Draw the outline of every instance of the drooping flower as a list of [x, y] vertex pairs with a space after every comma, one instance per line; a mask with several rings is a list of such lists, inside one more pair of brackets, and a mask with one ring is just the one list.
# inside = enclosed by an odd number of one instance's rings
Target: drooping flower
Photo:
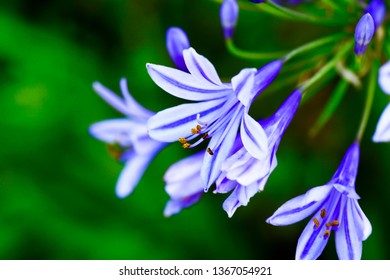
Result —
[[385, 4], [383, 0], [371, 0], [365, 11], [365, 13], [369, 13], [372, 17], [375, 25], [375, 29], [377, 29], [382, 23], [385, 17], [386, 13], [386, 8]]
[[279, 208], [266, 222], [276, 226], [283, 226], [292, 224], [304, 219], [315, 212], [314, 217], [310, 220], [299, 238], [296, 253], [296, 259], [316, 259], [320, 256], [328, 241], [332, 231], [335, 231], [335, 237], [336, 249], [339, 259], [360, 259], [362, 254], [362, 241], [366, 240], [371, 233], [372, 229], [371, 224], [361, 209], [358, 203], [359, 197], [355, 191], [355, 181], [358, 169], [359, 155], [359, 144], [355, 141], [347, 151], [338, 169], [330, 181], [325, 185], [313, 188], [306, 193], [288, 201]]
[[213, 65], [204, 57], [191, 48], [183, 51], [184, 60], [190, 73], [163, 66], [151, 64], [147, 64], [148, 73], [157, 85], [172, 95], [183, 99], [200, 102], [184, 104], [163, 110], [148, 120], [148, 127], [150, 136], [158, 141], [171, 142], [178, 141], [182, 143], [184, 148], [195, 147], [206, 139], [211, 138], [203, 162], [201, 174], [206, 190], [211, 186], [219, 175], [221, 165], [229, 154], [240, 126], [240, 134], [244, 145], [252, 156], [259, 159], [264, 158], [267, 154], [268, 145], [266, 136], [263, 129], [248, 113], [249, 108], [254, 98], [270, 84], [281, 70], [282, 60], [277, 60], [270, 63], [258, 70], [254, 69], [243, 69], [239, 74], [232, 78], [231, 83], [222, 83]]
[[373, 19], [370, 13], [365, 13], [361, 18], [356, 26], [355, 31], [355, 46], [354, 50], [356, 55], [363, 55], [365, 52], [369, 43], [370, 43], [375, 31], [375, 24]]
[[302, 95], [301, 91], [297, 89], [290, 95], [273, 115], [267, 119], [263, 120], [259, 122], [264, 129], [268, 139], [268, 151], [267, 156], [263, 159], [254, 158], [247, 150], [240, 141], [236, 141], [235, 147], [231, 156], [226, 159], [221, 168], [222, 173], [217, 180], [215, 193], [226, 193], [232, 191], [230, 195], [224, 202], [223, 207], [230, 218], [239, 206], [246, 206], [252, 196], [262, 191], [271, 173], [277, 166], [276, 154], [279, 144], [284, 133], [295, 114], [299, 105]]
[[115, 190], [116, 194], [119, 198], [123, 198], [131, 194], [137, 184], [151, 161], [154, 157], [166, 144], [152, 139], [148, 136], [147, 127], [147, 120], [155, 114], [141, 106], [129, 93], [126, 79], [120, 80], [120, 86], [123, 97], [123, 100], [110, 90], [99, 83], [95, 82], [93, 85], [94, 90], [110, 105], [115, 109], [126, 116], [125, 118], [107, 120], [95, 123], [90, 126], [89, 131], [92, 136], [106, 143], [113, 156], [125, 165], [118, 179]]
[[188, 38], [186, 34], [181, 28], [175, 27], [169, 27], [166, 33], [166, 45], [168, 52], [170, 56], [177, 68], [183, 71], [188, 72], [188, 70], [184, 61], [183, 55], [183, 51], [186, 49], [190, 48], [190, 43]]
[[[390, 141], [390, 102], [382, 113], [379, 119], [373, 138], [373, 142], [386, 142]], [[379, 71], [378, 80], [379, 85], [384, 93], [390, 95], [390, 60], [380, 67]]]
[[238, 19], [239, 9], [238, 4], [236, 0], [224, 0], [220, 8], [220, 14], [221, 24], [222, 26], [225, 39], [231, 39], [233, 35], [236, 24]]
[[169, 194], [170, 198], [164, 210], [164, 216], [170, 216], [178, 213], [184, 208], [190, 207], [198, 201], [204, 193], [204, 189], [200, 174], [201, 166], [202, 166], [204, 153], [203, 152], [199, 152], [191, 156], [181, 160], [170, 166], [164, 176], [164, 181], [166, 182], [165, 191]]

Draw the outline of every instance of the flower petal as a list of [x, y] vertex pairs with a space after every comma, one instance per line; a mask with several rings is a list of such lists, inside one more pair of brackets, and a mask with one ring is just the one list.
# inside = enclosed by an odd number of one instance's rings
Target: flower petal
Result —
[[107, 120], [95, 123], [90, 126], [89, 129], [90, 134], [97, 139], [109, 144], [119, 144], [122, 146], [126, 146], [130, 145], [131, 141], [130, 135], [132, 130], [140, 128], [142, 125], [130, 120], [126, 119], [110, 119], [112, 120]]
[[277, 226], [281, 226], [288, 225], [292, 224], [304, 219], [318, 209], [318, 208], [323, 202], [327, 197], [332, 189], [332, 185], [326, 185], [317, 187], [310, 189], [307, 193], [294, 198], [288, 201], [281, 206], [277, 210], [271, 217], [267, 219], [267, 223]]
[[125, 78], [122, 78], [120, 82], [120, 88], [126, 104], [128, 113], [126, 114], [130, 117], [142, 118], [146, 120], [151, 117], [155, 113], [153, 112], [148, 110], [142, 106], [133, 98], [128, 90], [127, 81]]
[[217, 85], [212, 83], [205, 79], [200, 80], [199, 78], [188, 73], [172, 68], [159, 65], [147, 64], [147, 69], [150, 76], [155, 83], [164, 90], [172, 95], [183, 99], [195, 101], [202, 101], [215, 99], [227, 96], [233, 92], [230, 87], [226, 85]]
[[345, 206], [344, 211], [343, 217], [340, 225], [335, 235], [336, 249], [339, 259], [344, 260], [352, 260], [361, 259], [362, 251], [362, 241], [357, 234], [360, 232], [356, 227], [355, 223], [354, 208], [352, 199], [347, 199], [347, 202]]
[[257, 122], [251, 117], [247, 114], [244, 114], [244, 118], [242, 119], [240, 132], [242, 141], [244, 146], [247, 150], [253, 157], [257, 159], [262, 160], [266, 158], [269, 151], [268, 148], [268, 142], [267, 137], [264, 130], [258, 122]]
[[183, 51], [184, 60], [189, 71], [192, 75], [200, 80], [206, 80], [216, 85], [222, 86], [222, 83], [212, 63], [208, 59], [203, 56], [198, 54], [192, 47]]
[[94, 82], [93, 85], [94, 90], [98, 93], [99, 96], [103, 99], [110, 105], [119, 112], [125, 115], [131, 114], [130, 113], [130, 111], [126, 104], [122, 99], [118, 97], [119, 96], [98, 82]]
[[183, 159], [171, 165], [166, 172], [164, 176], [164, 181], [169, 184], [171, 183], [178, 182], [182, 181], [191, 176], [198, 175], [200, 180], [200, 170], [203, 162], [204, 152], [198, 152], [198, 153]]
[[251, 197], [253, 197], [258, 191], [258, 189], [257, 184], [253, 184], [249, 186], [240, 186], [236, 187], [229, 197], [225, 200], [223, 204], [223, 208], [227, 213], [229, 217], [230, 218], [231, 218], [237, 209], [238, 207], [247, 205]]
[[191, 128], [198, 126], [197, 115], [199, 114], [203, 122], [210, 123], [210, 121], [216, 118], [220, 114], [219, 110], [224, 104], [226, 100], [224, 99], [217, 99], [219, 100], [214, 100], [196, 103], [184, 104], [167, 109], [159, 112], [148, 120], [148, 128], [150, 137], [157, 140], [167, 142], [173, 142], [178, 140], [179, 138], [191, 135]]
[[366, 216], [362, 210], [359, 204], [356, 200], [352, 200], [353, 205], [352, 209], [353, 208], [354, 213], [353, 215], [355, 218], [356, 227], [359, 234], [359, 238], [364, 241], [365, 240], [369, 237], [372, 231], [372, 227], [371, 224]]
[[383, 92], [390, 95], [390, 61], [388, 61], [380, 67], [379, 71], [379, 75], [378, 80], [380, 86]]
[[373, 137], [373, 141], [376, 142], [386, 142], [390, 141], [390, 104], [388, 104], [382, 113], [379, 120]]
[[203, 192], [200, 192], [184, 199], [172, 199], [169, 201], [167, 203], [164, 210], [164, 216], [169, 217], [180, 212], [183, 208], [187, 208], [198, 202], [201, 197], [203, 194]]
[[125, 165], [118, 179], [116, 186], [116, 191], [115, 189], [116, 195], [120, 198], [124, 198], [132, 193], [134, 189], [140, 180], [146, 169], [153, 158], [154, 154], [143, 155], [145, 156], [139, 156], [135, 155], [128, 160]]
[[233, 77], [231, 81], [232, 81], [232, 86], [237, 96], [237, 97], [240, 101], [245, 107], [249, 107], [251, 104], [255, 93], [253, 91], [256, 69], [252, 68], [254, 69], [244, 69], [240, 71], [240, 73]]

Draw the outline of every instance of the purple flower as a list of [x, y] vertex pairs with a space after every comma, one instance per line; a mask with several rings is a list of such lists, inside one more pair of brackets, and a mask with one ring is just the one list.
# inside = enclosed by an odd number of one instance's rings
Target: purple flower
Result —
[[366, 240], [371, 233], [372, 229], [370, 222], [362, 211], [358, 203], [359, 196], [355, 193], [355, 181], [358, 169], [359, 155], [359, 145], [356, 141], [351, 146], [346, 153], [338, 169], [330, 181], [325, 185], [313, 188], [306, 193], [288, 201], [279, 208], [271, 217], [267, 219], [268, 223], [278, 226], [290, 225], [304, 219], [315, 212], [314, 217], [310, 220], [299, 238], [296, 253], [296, 259], [316, 259], [320, 256], [328, 241], [332, 231], [335, 231], [335, 237], [336, 249], [339, 259], [360, 259], [362, 252], [362, 241]]
[[164, 210], [164, 216], [170, 216], [178, 213], [184, 208], [190, 207], [198, 201], [204, 193], [204, 189], [200, 174], [200, 172], [203, 160], [204, 154], [203, 152], [199, 152], [189, 157], [181, 160], [172, 165], [167, 171], [164, 176], [164, 180], [166, 183], [165, 191], [169, 194], [170, 198]]
[[354, 50], [356, 55], [363, 55], [374, 34], [375, 30], [375, 24], [373, 19], [369, 12], [367, 13], [362, 16], [357, 25], [355, 31], [355, 48]]
[[166, 35], [166, 45], [168, 52], [170, 56], [177, 68], [183, 71], [188, 72], [188, 70], [185, 64], [183, 56], [183, 50], [190, 48], [190, 44], [187, 36], [185, 32], [181, 29], [177, 27], [171, 27], [167, 30]]
[[207, 190], [219, 175], [221, 165], [229, 154], [238, 132], [239, 126], [242, 140], [249, 153], [256, 158], [261, 159], [266, 156], [268, 147], [267, 138], [262, 127], [247, 113], [254, 98], [272, 82], [281, 69], [282, 61], [273, 61], [257, 71], [253, 69], [243, 69], [239, 74], [232, 78], [231, 83], [222, 83], [213, 65], [204, 57], [191, 48], [183, 51], [185, 63], [190, 73], [159, 65], [147, 64], [148, 73], [157, 85], [174, 96], [188, 100], [201, 102], [184, 104], [161, 111], [149, 119], [148, 126], [150, 136], [158, 141], [169, 142], [178, 141], [182, 143], [184, 148], [195, 147], [206, 139], [211, 138], [205, 155], [201, 173], [203, 182]]
[[[390, 141], [390, 102], [381, 115], [376, 128], [373, 138], [373, 142], [386, 142]], [[378, 82], [383, 92], [390, 95], [390, 60], [380, 67], [379, 71]]]
[[[310, 0], [272, 0], [272, 2], [282, 5], [297, 5], [303, 2], [306, 2]], [[257, 3], [263, 3], [267, 1], [265, 0], [250, 0], [250, 2]]]
[[224, 1], [221, 6], [220, 10], [220, 14], [221, 24], [222, 26], [225, 39], [231, 39], [237, 22], [239, 11], [239, 9], [238, 4], [236, 0], [224, 0]]
[[284, 133], [295, 114], [300, 102], [302, 95], [301, 91], [298, 89], [291, 94], [274, 114], [270, 118], [260, 121], [260, 125], [264, 128], [268, 141], [268, 152], [265, 158], [261, 159], [254, 158], [247, 150], [240, 141], [236, 141], [232, 155], [226, 159], [221, 168], [222, 173], [217, 180], [215, 193], [226, 193], [232, 191], [230, 195], [224, 202], [223, 207], [230, 218], [239, 206], [246, 206], [252, 196], [263, 190], [266, 183], [271, 173], [277, 166], [276, 154], [279, 144]]
[[375, 25], [375, 29], [377, 29], [382, 23], [385, 17], [386, 13], [386, 8], [385, 4], [383, 0], [372, 0], [367, 7], [365, 11], [365, 13], [369, 13], [372, 17]]
[[106, 120], [94, 124], [90, 126], [89, 131], [92, 136], [108, 144], [109, 151], [120, 161], [126, 164], [118, 179], [116, 186], [116, 194], [119, 198], [123, 198], [129, 195], [135, 188], [147, 167], [158, 151], [164, 147], [165, 143], [158, 142], [150, 138], [148, 134], [146, 125], [147, 121], [154, 113], [146, 109], [137, 103], [130, 94], [127, 88], [127, 83], [125, 79], [121, 79], [120, 83], [123, 99], [120, 98], [114, 93], [99, 83], [95, 82], [92, 86], [98, 94], [109, 104], [118, 111], [126, 116], [126, 118]]

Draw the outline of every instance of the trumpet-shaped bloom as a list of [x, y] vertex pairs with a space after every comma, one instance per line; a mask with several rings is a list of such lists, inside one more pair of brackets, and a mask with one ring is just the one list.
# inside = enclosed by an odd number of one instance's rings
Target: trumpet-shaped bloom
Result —
[[366, 240], [371, 233], [372, 229], [371, 224], [361, 209], [358, 203], [359, 196], [355, 193], [355, 181], [358, 169], [359, 155], [359, 143], [353, 143], [346, 153], [339, 167], [331, 180], [325, 185], [313, 188], [305, 194], [292, 199], [283, 204], [271, 217], [267, 219], [268, 223], [278, 226], [290, 225], [304, 219], [315, 212], [314, 217], [310, 220], [299, 238], [296, 253], [296, 259], [316, 259], [320, 256], [328, 241], [332, 231], [335, 231], [335, 237], [336, 249], [339, 259], [360, 259], [362, 254], [362, 241]]
[[164, 176], [164, 181], [166, 182], [165, 191], [169, 194], [170, 198], [164, 210], [164, 216], [170, 216], [179, 212], [184, 208], [190, 207], [198, 201], [204, 193], [204, 189], [200, 174], [201, 166], [202, 166], [204, 153], [203, 152], [199, 152], [189, 157], [181, 160], [170, 166]]
[[258, 70], [254, 69], [243, 69], [239, 74], [232, 78], [231, 83], [222, 83], [213, 65], [204, 57], [198, 54], [194, 49], [190, 48], [183, 51], [184, 60], [190, 73], [163, 66], [151, 64], [147, 64], [148, 73], [157, 85], [172, 95], [183, 99], [200, 102], [184, 104], [161, 111], [149, 119], [148, 123], [149, 135], [154, 139], [165, 142], [171, 142], [178, 141], [182, 143], [184, 148], [195, 147], [206, 139], [210, 138], [201, 171], [202, 180], [207, 190], [214, 182], [219, 175], [221, 166], [231, 150], [239, 128], [243, 144], [252, 156], [259, 159], [266, 158], [268, 150], [267, 138], [262, 126], [249, 116], [248, 111], [254, 98], [271, 83], [280, 71], [282, 64], [282, 60], [277, 60], [270, 63]]
[[224, 193], [232, 191], [230, 195], [224, 202], [223, 207], [230, 218], [239, 206], [246, 206], [252, 196], [262, 191], [271, 173], [277, 166], [276, 154], [279, 144], [284, 133], [296, 112], [300, 102], [302, 94], [299, 89], [292, 93], [272, 116], [267, 119], [260, 121], [260, 125], [264, 128], [268, 141], [268, 151], [267, 156], [263, 159], [254, 158], [247, 150], [240, 141], [236, 141], [232, 155], [226, 159], [221, 168], [222, 172], [216, 183], [217, 186], [215, 190], [216, 193]]
[[[373, 139], [374, 142], [386, 142], [390, 141], [390, 102], [382, 113], [377, 124]], [[386, 62], [379, 70], [378, 82], [383, 92], [390, 95], [390, 62]]]
[[365, 13], [361, 18], [356, 26], [355, 31], [355, 46], [354, 50], [356, 55], [362, 55], [365, 53], [366, 49], [369, 44], [370, 43], [375, 31], [375, 24], [373, 18], [370, 13]]
[[147, 121], [154, 113], [139, 105], [130, 94], [127, 88], [127, 83], [125, 79], [121, 79], [120, 83], [123, 99], [99, 83], [94, 83], [93, 86], [96, 92], [110, 105], [115, 109], [126, 116], [126, 118], [106, 120], [94, 124], [90, 126], [89, 131], [92, 136], [108, 144], [108, 148], [117, 159], [125, 164], [116, 184], [116, 194], [119, 198], [123, 198], [129, 195], [135, 188], [147, 167], [159, 150], [163, 148], [166, 144], [153, 140], [148, 136], [147, 127]]
[[183, 55], [183, 51], [186, 49], [190, 48], [190, 43], [188, 38], [186, 34], [181, 28], [175, 27], [171, 27], [167, 30], [166, 35], [166, 45], [168, 52], [170, 56], [177, 68], [183, 71], [188, 72], [188, 70], [184, 61]]
[[382, 23], [385, 17], [386, 13], [386, 8], [385, 4], [383, 0], [372, 0], [367, 7], [365, 11], [365, 13], [370, 13], [374, 21], [375, 27], [376, 30]]

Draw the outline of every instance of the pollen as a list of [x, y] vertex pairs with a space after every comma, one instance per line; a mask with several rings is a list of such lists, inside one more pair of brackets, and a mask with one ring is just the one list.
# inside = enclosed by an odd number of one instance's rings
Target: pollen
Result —
[[208, 133], [207, 132], [201, 137], [204, 139], [206, 139], [208, 137]]
[[194, 128], [192, 128], [191, 131], [192, 134], [196, 134], [199, 132]]
[[186, 144], [187, 142], [186, 138], [179, 138], [178, 141], [183, 144]]
[[197, 124], [196, 129], [198, 133], [201, 132], [201, 128], [202, 129], [200, 125], [198, 125]]
[[324, 235], [323, 234], [324, 238], [328, 238], [330, 235], [330, 230], [325, 230]]
[[323, 208], [320, 213], [321, 218], [325, 218], [326, 214], [326, 210]]
[[188, 148], [192, 145], [188, 143], [184, 143], [182, 147], [184, 148]]
[[320, 225], [320, 223], [317, 218], [313, 218], [313, 222], [314, 222], [316, 228], [318, 228]]
[[207, 151], [211, 156], [214, 155], [213, 151], [209, 148], [207, 148]]

